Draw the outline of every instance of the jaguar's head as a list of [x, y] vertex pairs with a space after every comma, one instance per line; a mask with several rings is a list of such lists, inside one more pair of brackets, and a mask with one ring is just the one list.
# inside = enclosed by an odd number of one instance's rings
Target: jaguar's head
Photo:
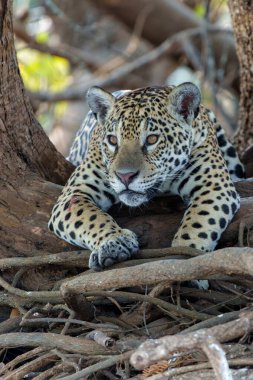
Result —
[[197, 115], [200, 102], [200, 93], [197, 87], [191, 83], [185, 83], [177, 87], [148, 87], [132, 91], [117, 99], [113, 95], [98, 87], [92, 87], [88, 93], [88, 103], [98, 122], [103, 125], [102, 134], [102, 154], [105, 165], [108, 171], [110, 185], [118, 195], [122, 202], [132, 207], [137, 206], [147, 201], [156, 194], [163, 183], [177, 174], [188, 162], [192, 144], [192, 122]]

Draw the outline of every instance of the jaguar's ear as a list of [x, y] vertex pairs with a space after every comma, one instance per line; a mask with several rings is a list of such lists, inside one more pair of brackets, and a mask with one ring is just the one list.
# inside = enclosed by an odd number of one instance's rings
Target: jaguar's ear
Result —
[[108, 113], [112, 107], [115, 101], [115, 99], [113, 95], [106, 91], [101, 88], [94, 86], [89, 89], [87, 95], [87, 100], [90, 108], [95, 115], [98, 120], [99, 121], [103, 123]]
[[175, 117], [180, 118], [186, 122], [186, 123], [191, 125], [193, 119], [197, 117], [199, 111], [199, 107], [201, 99], [201, 95], [199, 90], [197, 86], [189, 82], [187, 82], [180, 85], [173, 89], [169, 96], [170, 104], [169, 103], [170, 110]]

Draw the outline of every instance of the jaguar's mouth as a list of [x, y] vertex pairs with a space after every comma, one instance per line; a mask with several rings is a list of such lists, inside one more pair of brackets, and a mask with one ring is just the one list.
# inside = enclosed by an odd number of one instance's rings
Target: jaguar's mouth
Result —
[[159, 193], [159, 188], [162, 182], [158, 181], [153, 185], [153, 186], [145, 190], [145, 192], [140, 192], [129, 189], [126, 189], [118, 193], [119, 199], [121, 202], [131, 207], [136, 207], [150, 200], [154, 197]]
[[133, 190], [127, 189], [124, 190], [119, 193], [119, 197], [121, 195], [128, 195], [130, 196], [135, 194], [138, 195], [145, 195], [145, 193], [143, 192], [138, 192]]
[[131, 207], [136, 207], [148, 201], [148, 198], [146, 193], [137, 192], [132, 190], [127, 189], [122, 191], [118, 194], [119, 196], [119, 200], [123, 203]]

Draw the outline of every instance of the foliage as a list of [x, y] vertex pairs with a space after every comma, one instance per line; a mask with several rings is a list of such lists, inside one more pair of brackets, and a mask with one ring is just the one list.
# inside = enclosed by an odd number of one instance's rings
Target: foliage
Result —
[[69, 78], [68, 74], [69, 70], [69, 64], [67, 60], [61, 57], [58, 57], [47, 54], [41, 53], [37, 51], [27, 48], [27, 49], [19, 51], [18, 55], [18, 59], [22, 77], [24, 81], [26, 88], [32, 91], [46, 90], [53, 91], [58, 91], [63, 89], [67, 86], [69, 82]]
[[[43, 53], [27, 48], [18, 51], [18, 58], [21, 74], [25, 85], [27, 89], [34, 92], [39, 91], [47, 91], [56, 92], [62, 90], [67, 87], [70, 81], [69, 68], [69, 63], [66, 59], [48, 54]], [[61, 116], [64, 112], [66, 108], [66, 102], [59, 102], [39, 110], [38, 118], [46, 131], [51, 131], [54, 120]], [[46, 33], [41, 33], [36, 36], [36, 40], [39, 42], [48, 40]]]

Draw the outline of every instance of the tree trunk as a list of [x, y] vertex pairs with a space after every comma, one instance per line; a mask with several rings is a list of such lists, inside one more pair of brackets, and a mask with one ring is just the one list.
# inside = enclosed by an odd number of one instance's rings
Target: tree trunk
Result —
[[[46, 181], [51, 181], [58, 184], [64, 184], [73, 170], [73, 166], [60, 155], [50, 141], [37, 121], [26, 93], [20, 75], [15, 51], [12, 20], [12, 0], [0, 0], [0, 139], [1, 143], [0, 148], [0, 201], [0, 236], [1, 246], [0, 257], [30, 255], [36, 255], [43, 249], [58, 249], [64, 245], [45, 230], [45, 235], [36, 228], [46, 223], [44, 213], [44, 207], [50, 196], [50, 184]], [[45, 194], [43, 189], [47, 189]]]
[[253, 144], [253, 71], [252, 67], [253, 63], [253, 1], [237, 0], [229, 0], [229, 6], [233, 25], [236, 44], [236, 49], [240, 65], [240, 107], [239, 128], [234, 139], [238, 151], [241, 153], [251, 144]]
[[33, 172], [43, 178], [54, 182], [63, 184], [71, 172], [73, 167], [58, 153], [45, 134], [35, 117], [28, 98], [25, 92], [22, 80], [20, 76], [15, 50], [12, 20], [12, 0], [1, 0], [1, 4], [0, 15], [1, 19], [0, 26], [0, 89], [1, 93], [0, 100], [0, 123], [1, 159], [0, 163], [1, 179], [9, 183], [16, 182], [18, 178], [24, 180], [27, 174]]

